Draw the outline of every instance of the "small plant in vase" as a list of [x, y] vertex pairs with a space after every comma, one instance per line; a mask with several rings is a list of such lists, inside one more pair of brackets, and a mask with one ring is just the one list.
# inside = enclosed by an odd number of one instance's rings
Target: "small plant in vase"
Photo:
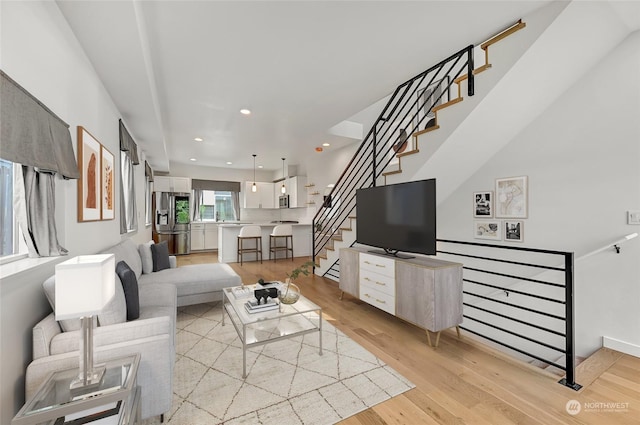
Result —
[[310, 272], [309, 267], [313, 267], [314, 265], [313, 261], [308, 261], [298, 267], [294, 269], [290, 273], [286, 273], [287, 278], [283, 287], [280, 292], [279, 299], [282, 304], [293, 304], [298, 301], [300, 294], [300, 288], [292, 282], [301, 274], [305, 276], [308, 276]]

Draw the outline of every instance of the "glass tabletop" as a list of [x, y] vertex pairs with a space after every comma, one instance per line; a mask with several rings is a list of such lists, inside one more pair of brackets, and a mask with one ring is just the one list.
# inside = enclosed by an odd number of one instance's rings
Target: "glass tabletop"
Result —
[[79, 372], [78, 367], [54, 372], [48, 376], [45, 382], [34, 395], [17, 414], [12, 423], [22, 423], [21, 419], [33, 416], [43, 416], [43, 420], [69, 413], [78, 406], [89, 407], [103, 403], [123, 399], [123, 394], [128, 394], [135, 385], [137, 370], [139, 364], [140, 354], [110, 360], [96, 366], [104, 365], [106, 369], [103, 379], [99, 386], [84, 391], [78, 390], [71, 392], [70, 387], [71, 381], [77, 377]]
[[301, 295], [298, 301], [293, 304], [280, 304], [279, 308], [262, 312], [250, 313], [246, 310], [245, 305], [249, 300], [255, 300], [252, 294], [254, 289], [256, 289], [256, 285], [245, 285], [241, 288], [249, 288], [251, 295], [247, 297], [237, 297], [234, 292], [234, 287], [224, 288], [224, 291], [229, 304], [232, 306], [235, 314], [243, 325], [253, 324], [262, 321], [288, 317], [321, 310], [321, 307]]

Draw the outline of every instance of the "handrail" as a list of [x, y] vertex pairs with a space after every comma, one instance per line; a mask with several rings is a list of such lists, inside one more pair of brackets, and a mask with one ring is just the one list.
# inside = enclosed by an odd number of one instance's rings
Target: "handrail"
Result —
[[620, 253], [620, 249], [619, 245], [637, 237], [638, 237], [638, 233], [634, 233], [627, 235], [620, 239], [614, 242], [606, 244], [606, 245], [598, 249], [589, 252], [577, 258], [576, 261], [580, 261], [611, 248], [615, 249], [617, 253]]

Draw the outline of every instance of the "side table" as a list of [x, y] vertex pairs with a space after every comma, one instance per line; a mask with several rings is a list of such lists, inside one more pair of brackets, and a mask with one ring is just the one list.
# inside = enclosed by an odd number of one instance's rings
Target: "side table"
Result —
[[137, 373], [140, 360], [140, 354], [105, 361], [106, 370], [103, 380], [98, 388], [92, 388], [84, 393], [70, 393], [70, 382], [78, 375], [78, 368], [73, 368], [52, 372], [31, 399], [27, 401], [11, 422], [12, 425], [35, 425], [39, 424], [56, 425], [64, 424], [81, 412], [101, 411], [102, 407], [106, 410], [116, 410], [114, 421], [119, 425], [133, 425], [140, 422], [140, 389], [137, 385]]

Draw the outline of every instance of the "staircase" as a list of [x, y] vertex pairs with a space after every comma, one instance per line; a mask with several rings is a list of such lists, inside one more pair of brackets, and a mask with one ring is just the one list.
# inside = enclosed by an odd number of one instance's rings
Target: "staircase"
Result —
[[[331, 203], [322, 206], [313, 219], [313, 258], [316, 264], [315, 273], [335, 280], [339, 279], [339, 248], [356, 245], [356, 191], [361, 188], [410, 180], [413, 175], [444, 143], [446, 139], [471, 112], [490, 90], [490, 86], [481, 90], [482, 96], [476, 96], [476, 78], [493, 69], [493, 65], [489, 60], [489, 49], [527, 26], [521, 19], [477, 47], [470, 45], [397, 87], [373, 126], [336, 183], [330, 194]], [[483, 62], [480, 66], [474, 68], [474, 62]]]

